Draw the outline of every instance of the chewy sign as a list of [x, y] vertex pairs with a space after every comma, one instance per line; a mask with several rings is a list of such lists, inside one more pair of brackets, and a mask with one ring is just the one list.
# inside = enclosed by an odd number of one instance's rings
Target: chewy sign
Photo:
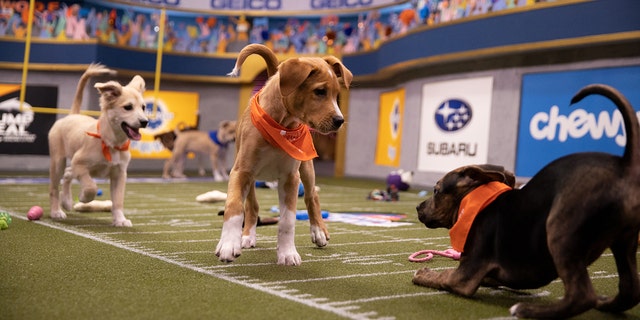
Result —
[[640, 92], [636, 89], [640, 81], [640, 67], [608, 68], [563, 72], [532, 74], [525, 75], [523, 79], [516, 166], [516, 176], [530, 177], [551, 161], [568, 154], [578, 152], [595, 151], [621, 155], [626, 143], [626, 135], [621, 115], [612, 102], [601, 96], [590, 96], [575, 105], [570, 105], [571, 98], [584, 86], [594, 83], [608, 84], [622, 92], [636, 109], [640, 108]]

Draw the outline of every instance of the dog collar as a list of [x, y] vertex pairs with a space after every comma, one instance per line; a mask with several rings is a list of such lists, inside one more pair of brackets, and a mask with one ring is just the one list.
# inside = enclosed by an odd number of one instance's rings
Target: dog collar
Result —
[[[104, 158], [109, 162], [113, 161], [112, 160], [111, 151], [110, 153], [110, 148], [104, 141], [99, 133], [99, 128], [100, 126], [98, 121], [96, 124], [96, 133], [88, 132], [87, 130], [86, 134], [93, 137], [101, 139], [102, 150]], [[130, 141], [128, 138], [127, 140], [123, 145], [119, 146], [114, 146], [113, 148], [120, 151], [126, 151], [129, 149]]]
[[477, 215], [501, 194], [512, 189], [512, 188], [503, 183], [495, 181], [493, 181], [486, 184], [479, 186], [464, 197], [461, 202], [458, 214], [458, 218], [456, 222], [449, 232], [452, 248], [459, 252], [463, 252], [466, 240], [471, 227]]
[[290, 129], [282, 126], [269, 116], [259, 104], [258, 98], [261, 92], [257, 92], [252, 98], [250, 103], [251, 119], [253, 124], [260, 132], [264, 139], [268, 141], [271, 145], [284, 151], [293, 158], [297, 160], [304, 161], [310, 160], [318, 156], [313, 143], [309, 128], [307, 125], [302, 124], [296, 128]]
[[212, 141], [217, 145], [221, 147], [227, 147], [228, 145], [228, 143], [223, 143], [217, 138], [218, 130], [213, 130], [215, 131], [209, 131], [209, 136]]

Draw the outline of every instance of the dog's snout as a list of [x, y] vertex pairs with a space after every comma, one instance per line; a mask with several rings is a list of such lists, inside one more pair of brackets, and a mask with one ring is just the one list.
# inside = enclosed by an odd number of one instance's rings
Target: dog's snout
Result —
[[140, 123], [140, 127], [142, 128], [146, 128], [149, 122], [148, 120], [141, 120]]
[[332, 120], [333, 120], [333, 124], [335, 128], [339, 128], [344, 122], [344, 118], [341, 116], [336, 116], [338, 115], [334, 116]]
[[421, 223], [425, 224], [425, 226], [429, 227], [429, 216], [427, 213], [428, 204], [428, 200], [424, 200], [426, 201], [421, 202], [416, 208], [418, 219]]

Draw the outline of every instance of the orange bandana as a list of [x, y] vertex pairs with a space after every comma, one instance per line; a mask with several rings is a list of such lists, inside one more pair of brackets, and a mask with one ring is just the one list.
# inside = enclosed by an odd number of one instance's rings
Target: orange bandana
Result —
[[[112, 162], [112, 157], [110, 151], [110, 147], [102, 140], [102, 151], [105, 158], [108, 162]], [[129, 149], [130, 141], [131, 140], [127, 140], [122, 146], [118, 146], [112, 147], [115, 149], [121, 151], [126, 151]], [[96, 138], [103, 139], [99, 133], [99, 122], [97, 122], [96, 128], [97, 133], [87, 132], [85, 133], [88, 135]]]
[[268, 141], [271, 145], [284, 151], [293, 158], [297, 160], [304, 161], [310, 160], [318, 156], [314, 146], [311, 134], [308, 126], [303, 124], [294, 129], [290, 129], [282, 126], [269, 116], [259, 104], [258, 100], [259, 92], [252, 97], [250, 104], [251, 112], [251, 120], [254, 125], [261, 133], [264, 139]]
[[449, 233], [452, 246], [457, 252], [463, 252], [464, 247], [468, 233], [477, 214], [487, 206], [501, 194], [512, 189], [512, 188], [503, 183], [495, 181], [493, 181], [480, 186], [468, 194], [462, 199], [459, 210], [458, 219], [452, 228], [451, 228]]

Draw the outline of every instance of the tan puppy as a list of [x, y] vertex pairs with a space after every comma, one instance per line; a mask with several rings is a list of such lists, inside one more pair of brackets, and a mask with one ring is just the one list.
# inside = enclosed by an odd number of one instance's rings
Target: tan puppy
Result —
[[[165, 162], [163, 173], [163, 178], [168, 179], [172, 177], [180, 178], [184, 178], [183, 167], [185, 157], [187, 153], [192, 152], [197, 154], [197, 156], [208, 155], [210, 159], [213, 175], [215, 181], [224, 181], [228, 180], [226, 161], [227, 152], [229, 144], [235, 141], [236, 129], [236, 121], [230, 121], [226, 120], [220, 122], [218, 130], [209, 132], [197, 130], [192, 130], [176, 131], [176, 137], [173, 143], [172, 157]], [[201, 167], [200, 175], [204, 175], [204, 169]]]
[[[295, 216], [298, 186], [301, 179], [305, 190], [304, 199], [309, 213], [312, 242], [321, 247], [327, 244], [329, 235], [320, 213], [319, 199], [315, 189], [315, 173], [312, 160], [316, 151], [305, 152], [301, 149], [291, 151], [286, 145], [277, 145], [277, 135], [293, 144], [312, 137], [302, 132], [309, 127], [324, 134], [338, 130], [344, 122], [344, 118], [338, 106], [337, 99], [341, 86], [338, 77], [342, 77], [342, 84], [348, 88], [352, 79], [352, 73], [335, 57], [315, 58], [306, 57], [288, 59], [279, 65], [276, 55], [264, 45], [253, 44], [245, 47], [240, 53], [232, 74], [237, 75], [240, 67], [248, 56], [256, 53], [265, 59], [269, 78], [263, 89], [253, 97], [250, 106], [239, 120], [236, 142], [236, 157], [230, 176], [221, 237], [216, 249], [216, 254], [222, 262], [230, 262], [239, 256], [242, 248], [254, 247], [256, 243], [256, 226], [259, 207], [255, 192], [255, 180], [278, 181], [278, 189], [280, 214], [277, 250], [277, 264], [300, 265], [301, 258], [295, 247]], [[271, 118], [269, 127], [260, 121]], [[297, 151], [301, 151], [296, 156], [299, 160], [291, 156]], [[264, 132], [270, 132], [274, 134], [267, 137]]]
[[[144, 113], [145, 105], [142, 95], [146, 86], [143, 78], [137, 75], [124, 87], [114, 81], [94, 84], [101, 96], [100, 100], [101, 114], [97, 120], [91, 117], [79, 114], [82, 101], [83, 90], [90, 77], [100, 74], [115, 73], [101, 65], [91, 64], [80, 80], [70, 114], [56, 122], [49, 131], [50, 167], [50, 195], [51, 217], [55, 219], [65, 219], [67, 214], [61, 209], [72, 210], [71, 181], [77, 178], [81, 185], [79, 200], [83, 203], [91, 202], [95, 197], [98, 188], [92, 177], [108, 177], [110, 181], [110, 188], [113, 205], [111, 209], [115, 226], [132, 226], [131, 221], [125, 218], [123, 209], [127, 169], [130, 159], [128, 148], [130, 139], [138, 141], [141, 137], [138, 129], [146, 127], [148, 120]], [[60, 201], [59, 186], [61, 177], [63, 179], [62, 200], [62, 209]], [[66, 168], [66, 159], [70, 159], [70, 166]]]

